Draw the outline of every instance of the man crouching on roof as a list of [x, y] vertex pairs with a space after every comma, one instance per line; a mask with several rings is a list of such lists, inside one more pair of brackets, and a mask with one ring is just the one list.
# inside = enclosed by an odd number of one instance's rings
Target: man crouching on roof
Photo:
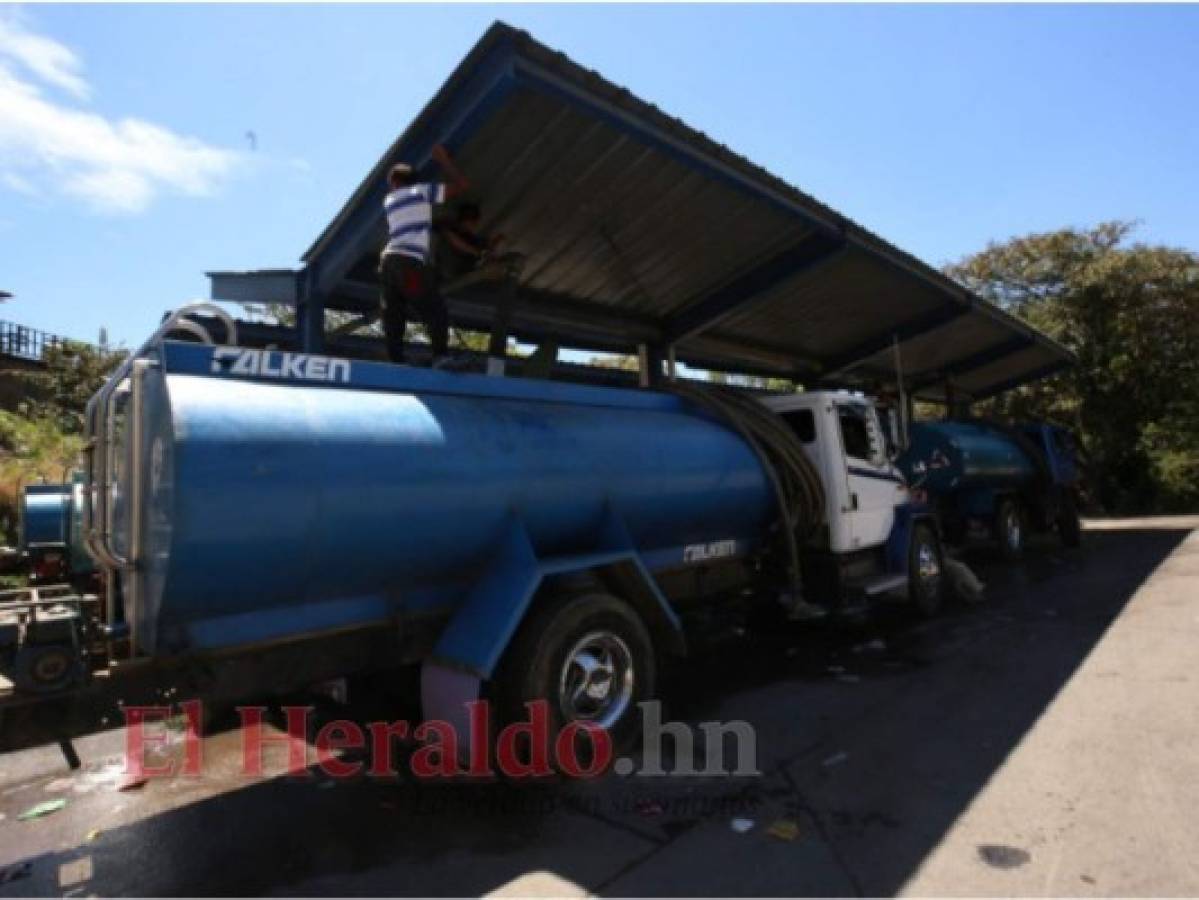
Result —
[[413, 314], [425, 323], [432, 346], [432, 366], [437, 367], [447, 359], [448, 339], [448, 314], [444, 300], [439, 293], [430, 259], [433, 207], [465, 191], [470, 186], [443, 146], [437, 145], [431, 154], [448, 178], [448, 183], [421, 182], [416, 180], [411, 165], [401, 163], [393, 166], [388, 173], [388, 192], [383, 202], [388, 228], [388, 241], [381, 254], [379, 269], [381, 289], [381, 314], [389, 359], [396, 363], [404, 362], [404, 336], [409, 315]]

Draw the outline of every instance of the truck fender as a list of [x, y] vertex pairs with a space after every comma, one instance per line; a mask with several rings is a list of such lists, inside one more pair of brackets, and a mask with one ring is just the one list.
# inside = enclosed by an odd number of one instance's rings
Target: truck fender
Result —
[[894, 523], [886, 543], [885, 552], [887, 572], [907, 575], [909, 566], [909, 550], [913, 528], [919, 523], [928, 523], [932, 528], [940, 541], [941, 532], [934, 511], [926, 504], [912, 502], [895, 506]]
[[424, 716], [456, 722], [466, 714], [465, 703], [478, 698], [481, 682], [490, 678], [545, 580], [585, 573], [610, 587], [635, 607], [656, 640], [670, 653], [686, 652], [680, 620], [643, 564], [620, 518], [609, 510], [599, 531], [596, 550], [585, 553], [538, 558], [521, 518], [513, 516], [495, 555], [441, 634], [429, 659], [422, 666], [422, 703]]

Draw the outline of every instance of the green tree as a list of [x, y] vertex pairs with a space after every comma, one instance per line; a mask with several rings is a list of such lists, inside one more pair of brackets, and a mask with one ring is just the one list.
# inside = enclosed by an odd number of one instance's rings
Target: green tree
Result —
[[88, 402], [123, 358], [125, 352], [104, 350], [85, 343], [69, 342], [63, 345], [48, 347], [43, 355], [44, 369], [14, 375], [20, 386], [23, 397], [15, 411], [31, 419], [45, 419], [55, 422], [58, 428], [65, 433], [78, 433], [82, 431], [84, 411]]
[[1187, 250], [1130, 242], [1134, 223], [1115, 221], [1086, 230], [1072, 228], [995, 243], [947, 268], [948, 273], [987, 299], [1045, 331], [1077, 354], [1078, 364], [1062, 374], [995, 399], [979, 411], [1015, 417], [1042, 417], [1075, 427], [1089, 452], [1092, 485], [1102, 506], [1113, 512], [1192, 509], [1199, 505], [1199, 256]]

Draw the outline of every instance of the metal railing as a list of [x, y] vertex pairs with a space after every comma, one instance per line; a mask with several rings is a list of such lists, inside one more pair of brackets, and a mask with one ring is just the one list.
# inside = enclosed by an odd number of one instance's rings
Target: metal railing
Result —
[[68, 343], [68, 339], [36, 329], [6, 321], [0, 321], [0, 357], [8, 357], [31, 362], [42, 362], [47, 348], [62, 348]]
[[[207, 328], [190, 318], [194, 313], [206, 313], [225, 326], [225, 344], [237, 346], [237, 325], [224, 310], [211, 303], [199, 302], [184, 306], [169, 315], [143, 346], [128, 356], [86, 405], [84, 433], [84, 455], [85, 487], [81, 512], [83, 541], [111, 584], [119, 571], [132, 576], [141, 561], [143, 481], [142, 388], [147, 370], [155, 363], [151, 357], [169, 335], [186, 333], [209, 345], [216, 343]], [[130, 525], [126, 553], [120, 555], [113, 543], [114, 522], [113, 487], [116, 478], [115, 463], [117, 456], [117, 419], [125, 410], [117, 409], [127, 397], [130, 426]], [[137, 577], [125, 580], [123, 601], [125, 620], [129, 625], [131, 641], [136, 648]], [[107, 626], [113, 627], [115, 604], [110, 602], [107, 607]]]

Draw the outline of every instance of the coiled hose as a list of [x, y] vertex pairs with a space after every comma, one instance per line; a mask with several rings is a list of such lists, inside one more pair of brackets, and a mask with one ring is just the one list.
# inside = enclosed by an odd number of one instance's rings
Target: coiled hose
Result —
[[666, 390], [708, 412], [728, 425], [744, 439], [758, 458], [772, 485], [779, 512], [780, 533], [788, 556], [788, 574], [794, 598], [801, 597], [799, 547], [822, 523], [825, 509], [825, 493], [819, 474], [808, 458], [798, 437], [781, 417], [752, 396], [725, 386], [677, 382], [666, 386]]

